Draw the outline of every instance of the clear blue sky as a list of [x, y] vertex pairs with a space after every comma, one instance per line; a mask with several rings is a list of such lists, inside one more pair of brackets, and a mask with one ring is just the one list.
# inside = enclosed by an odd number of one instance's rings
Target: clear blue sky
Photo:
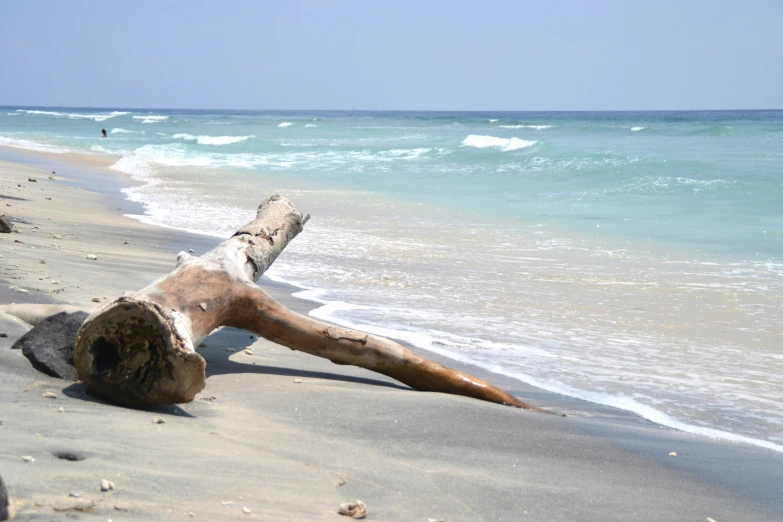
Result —
[[783, 0], [708, 1], [522, 1], [372, 1], [249, 1], [4, 1], [0, 1], [0, 105], [180, 108], [446, 110], [617, 110], [783, 108]]

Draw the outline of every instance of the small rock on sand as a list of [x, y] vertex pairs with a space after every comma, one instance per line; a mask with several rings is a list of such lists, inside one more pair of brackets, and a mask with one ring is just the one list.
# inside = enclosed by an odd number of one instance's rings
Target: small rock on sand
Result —
[[302, 380], [297, 378], [296, 380], [295, 378], [293, 382], [296, 383], [302, 383]]
[[96, 297], [94, 297], [93, 299], [92, 297], [92, 302], [100, 302], [100, 299]]
[[28, 182], [37, 182], [37, 179], [33, 178], [28, 178]]
[[55, 393], [51, 392], [44, 392], [42, 395], [43, 397], [52, 399], [56, 399], [57, 397], [57, 395]]
[[133, 510], [130, 504], [126, 503], [116, 503], [114, 506], [114, 510], [126, 512]]
[[202, 302], [203, 303], [199, 303], [199, 307], [203, 310], [201, 311], [205, 311], [207, 310], [207, 306], [206, 303]]
[[253, 355], [254, 353], [252, 349], [248, 348], [244, 350], [244, 353], [248, 355]]
[[252, 512], [252, 510], [250, 508], [246, 507], [242, 507], [242, 512], [245, 514], [251, 514]]
[[158, 416], [154, 417], [151, 422], [155, 424], [161, 424], [165, 423], [165, 420]]
[[63, 413], [64, 412], [64, 408], [63, 407], [59, 407], [57, 410], [57, 412]]
[[0, 477], [0, 521], [4, 521], [9, 519], [9, 513], [8, 509], [9, 503], [9, 498], [7, 490], [2, 477]]
[[367, 517], [366, 504], [359, 500], [355, 501], [341, 504], [338, 509], [338, 513], [341, 515], [350, 516], [355, 519], [361, 519]]
[[3, 217], [0, 217], [0, 233], [11, 233], [13, 229], [13, 225]]
[[102, 479], [101, 482], [101, 491], [104, 491], [115, 490], [116, 488], [115, 484], [111, 481], [109, 481], [106, 479]]
[[710, 517], [707, 517], [705, 522], [715, 522], [717, 521]]
[[26, 462], [34, 462], [35, 459], [31, 456], [22, 456], [22, 460]]
[[677, 457], [677, 452], [671, 452], [667, 455], [672, 458]]
[[97, 260], [97, 256], [93, 254], [88, 254], [86, 258], [89, 260]]

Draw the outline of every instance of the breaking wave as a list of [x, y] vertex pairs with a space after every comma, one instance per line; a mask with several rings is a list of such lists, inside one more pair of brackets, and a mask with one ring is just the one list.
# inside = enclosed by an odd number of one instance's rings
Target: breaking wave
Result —
[[498, 128], [513, 129], [520, 129], [525, 128], [537, 130], [541, 130], [548, 129], [554, 127], [551, 125], [523, 125], [499, 125]]
[[533, 141], [523, 140], [515, 137], [509, 138], [502, 138], [498, 137], [472, 134], [465, 138], [461, 143], [461, 147], [488, 148], [492, 148], [507, 152], [521, 149], [531, 147], [537, 144], [537, 141]]
[[64, 117], [70, 119], [90, 119], [97, 122], [102, 122], [115, 117], [128, 114], [128, 112], [116, 111], [106, 114], [93, 114], [71, 113], [65, 113], [54, 111], [28, 110], [18, 108], [17, 113], [24, 113], [32, 115], [36, 115], [51, 116], [60, 118]]
[[157, 115], [150, 115], [142, 116], [138, 115], [131, 118], [138, 120], [142, 120], [141, 123], [156, 123], [165, 121], [169, 119], [169, 116]]
[[646, 127], [632, 127], [630, 130], [633, 132], [637, 132], [646, 129]]
[[204, 135], [196, 136], [189, 134], [180, 133], [172, 135], [172, 138], [177, 139], [182, 139], [186, 141], [195, 141], [201, 145], [210, 145], [217, 146], [231, 144], [241, 142], [254, 137], [253, 135], [245, 136], [210, 136]]
[[279, 124], [278, 127], [282, 128], [287, 127], [294, 125], [294, 123], [292, 122], [283, 122]]

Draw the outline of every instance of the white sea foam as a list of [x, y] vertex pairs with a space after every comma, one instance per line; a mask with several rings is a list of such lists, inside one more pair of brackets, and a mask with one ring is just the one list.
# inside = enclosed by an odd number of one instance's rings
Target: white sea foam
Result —
[[[494, 373], [510, 377], [548, 391], [631, 412], [650, 421], [685, 432], [723, 440], [746, 443], [783, 453], [783, 445], [769, 441], [741, 435], [717, 429], [689, 424], [679, 420], [651, 406], [643, 404], [630, 397], [583, 390], [564, 384], [552, 379], [541, 379], [519, 372], [509, 371], [505, 366], [476, 360], [459, 352], [456, 348], [478, 344], [503, 348], [519, 348], [471, 338], [464, 338], [443, 332], [431, 332], [436, 335], [418, 331], [401, 330], [396, 328], [362, 323], [346, 319], [344, 312], [363, 310], [384, 310], [378, 307], [358, 305], [342, 301], [330, 301], [323, 298], [324, 291], [308, 288], [294, 281], [287, 280], [277, 275], [273, 269], [265, 275], [273, 280], [303, 289], [292, 296], [321, 304], [321, 306], [309, 312], [310, 316], [346, 327], [360, 330], [409, 343], [416, 347], [436, 353], [469, 365], [477, 366]], [[537, 356], [556, 358], [560, 357], [533, 348]]]
[[305, 127], [318, 127], [318, 125], [314, 124], [306, 124]]
[[138, 133], [141, 131], [128, 130], [121, 128], [115, 128], [110, 131], [111, 134], [123, 134]]
[[288, 127], [294, 125], [294, 123], [292, 122], [283, 122], [279, 124], [278, 127], [283, 128]]
[[51, 153], [55, 153], [59, 154], [64, 153], [71, 153], [76, 151], [70, 148], [61, 146], [37, 142], [29, 140], [0, 136], [0, 146], [4, 146], [28, 150]]
[[141, 120], [141, 123], [146, 123], [146, 124], [163, 122], [169, 119], [169, 115], [135, 115], [131, 117], [137, 120]]
[[636, 126], [638, 127], [633, 127], [630, 129], [632, 132], [636, 132], [641, 131], [645, 129], [646, 129], [646, 127]]
[[67, 113], [52, 111], [28, 110], [20, 109], [15, 112], [36, 115], [41, 115], [59, 117], [64, 117], [70, 119], [90, 119], [97, 122], [102, 122], [115, 117], [128, 114], [128, 112], [116, 111], [106, 114], [93, 114], [71, 113]]
[[497, 119], [489, 119], [488, 122], [490, 123], [494, 123], [500, 121]]
[[523, 140], [515, 137], [511, 138], [502, 138], [498, 137], [472, 134], [465, 138], [460, 145], [463, 147], [486, 148], [492, 148], [507, 152], [521, 149], [531, 147], [537, 144], [537, 141], [533, 141]]
[[204, 145], [211, 145], [215, 146], [231, 144], [241, 142], [254, 137], [253, 135], [245, 136], [210, 136], [202, 135], [196, 136], [189, 134], [179, 133], [173, 135], [172, 138], [177, 139], [182, 139], [186, 141], [195, 141], [199, 144]]
[[527, 128], [537, 130], [541, 130], [548, 129], [554, 127], [551, 125], [523, 125], [499, 125], [498, 128], [513, 129], [518, 129]]

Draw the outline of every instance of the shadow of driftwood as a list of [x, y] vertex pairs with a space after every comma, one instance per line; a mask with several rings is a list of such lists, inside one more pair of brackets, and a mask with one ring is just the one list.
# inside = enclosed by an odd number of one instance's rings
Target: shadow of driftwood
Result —
[[395, 383], [376, 379], [319, 371], [305, 370], [265, 365], [240, 363], [229, 359], [233, 352], [223, 351], [228, 347], [237, 351], [243, 350], [255, 342], [256, 336], [251, 339], [248, 332], [231, 328], [225, 328], [211, 335], [206, 341], [209, 347], [198, 352], [207, 360], [206, 374], [207, 378], [218, 375], [247, 373], [245, 374], [260, 374], [321, 379], [347, 382], [409, 390], [409, 387]]
[[74, 383], [62, 390], [63, 394], [71, 398], [88, 402], [102, 404], [115, 407], [127, 409], [135, 409], [141, 411], [147, 411], [164, 415], [169, 415], [190, 418], [198, 418], [176, 405], [169, 405], [152, 408], [135, 408], [128, 406], [118, 404], [102, 397], [98, 394], [90, 391], [84, 383]]

